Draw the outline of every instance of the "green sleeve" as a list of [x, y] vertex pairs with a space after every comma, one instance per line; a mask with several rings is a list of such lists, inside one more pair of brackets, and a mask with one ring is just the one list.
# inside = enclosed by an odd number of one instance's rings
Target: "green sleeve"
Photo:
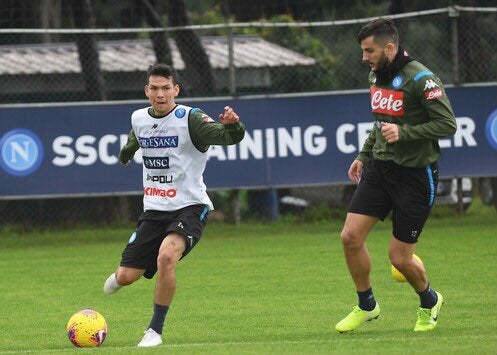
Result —
[[415, 83], [415, 91], [419, 101], [427, 113], [428, 121], [424, 123], [413, 126], [406, 124], [399, 127], [399, 140], [404, 141], [409, 141], [423, 139], [436, 140], [445, 137], [454, 135], [457, 128], [455, 117], [449, 100], [446, 94], [440, 79], [433, 75], [425, 75]]
[[231, 145], [239, 143], [243, 139], [245, 132], [245, 128], [242, 122], [224, 125], [224, 124], [216, 122], [201, 110], [197, 109], [190, 110], [189, 121], [189, 129], [191, 138], [194, 145], [200, 152], [206, 152], [210, 145]]
[[373, 128], [367, 138], [359, 154], [355, 159], [361, 161], [365, 166], [369, 160], [372, 156], [372, 150], [376, 140], [376, 129], [375, 124], [373, 124]]
[[128, 135], [127, 143], [123, 146], [120, 152], [118, 157], [119, 161], [123, 164], [125, 164], [132, 159], [135, 153], [140, 147], [137, 139], [134, 133], [133, 129], [131, 129]]

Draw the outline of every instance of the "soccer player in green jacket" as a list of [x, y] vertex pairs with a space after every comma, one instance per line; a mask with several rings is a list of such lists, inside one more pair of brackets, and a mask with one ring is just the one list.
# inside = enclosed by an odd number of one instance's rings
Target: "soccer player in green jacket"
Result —
[[235, 111], [227, 105], [219, 116], [220, 123], [215, 121], [199, 109], [176, 104], [175, 100], [180, 90], [173, 69], [163, 64], [157, 64], [148, 69], [145, 93], [150, 102], [151, 106], [136, 110], [131, 117], [131, 128], [126, 145], [120, 151], [119, 160], [124, 165], [128, 165], [137, 150], [141, 148], [143, 164], [144, 211], [138, 221], [136, 230], [132, 235], [124, 249], [119, 267], [106, 279], [103, 290], [107, 294], [113, 294], [124, 286], [131, 284], [143, 276], [149, 280], [157, 273], [154, 297], [154, 313], [139, 347], [150, 347], [162, 344], [162, 334], [165, 318], [176, 289], [176, 276], [175, 269], [177, 262], [188, 254], [199, 241], [207, 221], [208, 212], [214, 208], [206, 192], [206, 187], [203, 181], [203, 174], [207, 160], [207, 151], [210, 145], [229, 145], [238, 143], [243, 139], [245, 131], [244, 127]]
[[371, 132], [358, 156], [352, 163], [348, 172], [350, 179], [358, 184], [349, 206], [341, 237], [348, 269], [355, 284], [359, 301], [350, 314], [336, 325], [336, 330], [340, 332], [352, 331], [365, 321], [379, 318], [380, 308], [374, 297], [370, 281], [371, 260], [365, 242], [369, 232], [378, 220], [384, 220], [392, 210], [392, 234], [389, 253], [390, 261], [404, 276], [420, 297], [420, 304], [414, 331], [427, 331], [435, 328], [444, 299], [441, 293], [432, 289], [423, 264], [416, 260], [413, 255], [418, 238], [428, 217], [435, 198], [438, 179], [437, 161], [440, 155], [439, 139], [456, 133], [456, 121], [448, 98], [439, 78], [426, 67], [409, 56], [399, 44], [398, 32], [392, 19], [380, 18], [367, 23], [360, 31], [357, 38], [362, 50], [362, 60], [370, 65], [371, 71], [369, 77], [371, 96], [371, 107], [375, 122]]

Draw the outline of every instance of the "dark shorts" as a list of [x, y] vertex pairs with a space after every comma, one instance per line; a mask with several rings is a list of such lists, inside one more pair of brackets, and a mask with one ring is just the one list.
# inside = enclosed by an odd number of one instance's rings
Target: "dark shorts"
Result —
[[155, 211], [151, 210], [143, 212], [138, 221], [136, 230], [132, 235], [122, 254], [120, 266], [142, 269], [146, 269], [144, 276], [149, 279], [153, 277], [157, 270], [157, 259], [160, 247], [162, 242], [167, 235], [172, 232], [176, 232], [184, 236], [187, 243], [182, 258], [186, 256], [200, 240], [202, 233], [207, 221], [208, 207], [204, 205], [191, 205], [176, 211]]
[[393, 235], [396, 239], [408, 243], [416, 243], [419, 236], [428, 217], [435, 198], [438, 181], [438, 170], [436, 162], [424, 168], [409, 168], [400, 166], [390, 161], [372, 160], [364, 169], [360, 181], [349, 205], [348, 212], [378, 217], [383, 221], [392, 210]]

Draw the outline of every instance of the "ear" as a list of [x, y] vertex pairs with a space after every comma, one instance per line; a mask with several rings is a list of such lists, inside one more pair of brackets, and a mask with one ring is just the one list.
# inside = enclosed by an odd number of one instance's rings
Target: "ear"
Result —
[[388, 57], [392, 56], [395, 53], [396, 47], [393, 43], [389, 42], [388, 42], [385, 47], [385, 51]]
[[174, 97], [177, 97], [178, 96], [180, 91], [180, 87], [179, 84], [175, 84], [174, 87]]
[[149, 93], [149, 88], [147, 83], [144, 87], [144, 92], [147, 97], [150, 95], [148, 95]]

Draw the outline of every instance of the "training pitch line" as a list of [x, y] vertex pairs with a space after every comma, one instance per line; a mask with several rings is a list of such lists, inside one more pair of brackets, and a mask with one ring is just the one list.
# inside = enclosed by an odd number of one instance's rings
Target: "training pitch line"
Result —
[[[317, 340], [297, 340], [293, 341], [289, 340], [273, 341], [254, 341], [214, 342], [192, 343], [169, 344], [153, 347], [157, 349], [166, 349], [196, 347], [214, 347], [235, 346], [258, 345], [276, 345], [321, 344], [330, 344], [343, 342], [380, 342], [387, 341], [387, 339], [381, 338], [368, 338], [356, 337], [352, 338], [345, 335], [341, 339]], [[104, 346], [103, 347], [85, 348], [79, 348], [71, 347], [60, 349], [21, 350], [4, 351], [0, 351], [0, 354], [14, 354], [45, 353], [51, 353], [77, 351], [116, 351], [137, 349], [139, 348], [136, 346], [110, 347]], [[474, 335], [470, 336], [465, 336], [464, 339], [480, 339], [484, 338], [488, 339], [488, 336], [482, 335]], [[403, 338], [396, 338], [395, 341], [408, 340], [413, 340], [412, 336]], [[437, 336], [436, 339], [453, 339], [453, 336]]]

